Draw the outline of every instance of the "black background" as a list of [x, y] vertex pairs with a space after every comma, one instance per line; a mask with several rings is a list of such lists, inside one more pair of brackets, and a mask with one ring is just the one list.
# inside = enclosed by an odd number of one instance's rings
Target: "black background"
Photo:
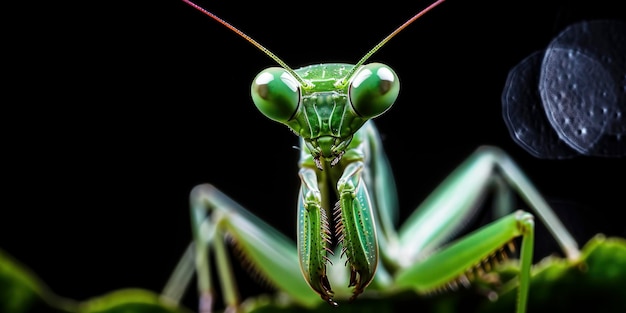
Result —
[[[283, 125], [265, 119], [250, 102], [249, 84], [258, 71], [275, 63], [243, 39], [180, 1], [29, 2], [1, 10], [13, 21], [3, 40], [4, 57], [2, 206], [0, 212], [0, 246], [32, 269], [60, 295], [81, 300], [123, 287], [141, 287], [159, 292], [190, 239], [188, 193], [194, 185], [209, 181], [290, 236], [295, 233], [295, 199], [298, 186], [296, 139]], [[501, 95], [509, 69], [535, 50], [540, 50], [564, 27], [576, 21], [599, 18], [624, 18], [624, 11], [610, 1], [447, 1], [394, 38], [370, 59], [390, 64], [400, 76], [402, 87], [397, 105], [377, 120], [398, 181], [404, 217], [457, 165], [479, 145], [494, 144], [509, 152], [548, 199], [552, 201], [582, 244], [593, 234], [626, 235], [619, 217], [626, 207], [624, 194], [625, 160], [583, 157], [567, 160], [538, 160], [513, 143], [501, 116]], [[430, 3], [426, 1], [388, 1], [371, 5], [358, 1], [333, 1], [284, 5], [260, 0], [248, 5], [233, 1], [214, 3], [203, 0], [201, 4], [268, 47], [293, 67], [325, 62], [355, 62], [389, 32]]]

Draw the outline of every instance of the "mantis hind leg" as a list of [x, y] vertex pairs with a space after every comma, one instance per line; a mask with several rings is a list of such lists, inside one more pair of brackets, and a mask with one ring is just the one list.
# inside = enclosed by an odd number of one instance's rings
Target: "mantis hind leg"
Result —
[[494, 215], [500, 217], [514, 211], [510, 192], [513, 191], [525, 201], [530, 209], [546, 226], [568, 258], [576, 261], [581, 255], [575, 240], [531, 182], [508, 155], [498, 148], [487, 146], [483, 146], [478, 149], [446, 178], [422, 203], [406, 221], [399, 230], [400, 243], [404, 254], [414, 258], [420, 255], [429, 253], [438, 248], [447, 240], [458, 232], [478, 207], [478, 205], [488, 192], [495, 191], [495, 207], [497, 211]]
[[223, 294], [223, 300], [228, 310], [235, 309], [239, 306], [240, 301], [225, 243], [226, 238], [234, 245], [248, 264], [260, 277], [279, 290], [286, 293], [299, 304], [310, 307], [316, 305], [319, 299], [304, 281], [298, 263], [297, 251], [293, 241], [242, 207], [212, 185], [204, 184], [195, 187], [190, 194], [190, 204], [192, 220], [193, 241], [164, 288], [163, 297], [168, 298], [175, 302], [179, 301], [195, 270], [197, 276], [200, 299], [200, 312], [211, 312], [214, 300], [214, 289], [211, 274], [211, 261], [215, 260], [219, 280]]
[[[481, 147], [453, 172], [440, 185], [407, 220], [400, 230], [399, 235], [402, 254], [397, 259], [402, 260], [401, 269], [396, 276], [396, 285], [401, 288], [411, 288], [424, 293], [468, 283], [467, 275], [495, 256], [502, 247], [515, 238], [522, 236], [522, 246], [520, 256], [520, 274], [517, 312], [525, 312], [529, 289], [534, 239], [534, 217], [529, 213], [521, 211], [506, 215], [513, 210], [510, 191], [516, 192], [528, 205], [531, 210], [547, 227], [561, 247], [568, 258], [576, 260], [581, 256], [576, 242], [532, 184], [512, 160], [501, 150], [491, 147]], [[477, 209], [477, 205], [487, 193], [494, 190], [497, 220], [451, 243], [446, 242], [461, 228], [470, 215]]]

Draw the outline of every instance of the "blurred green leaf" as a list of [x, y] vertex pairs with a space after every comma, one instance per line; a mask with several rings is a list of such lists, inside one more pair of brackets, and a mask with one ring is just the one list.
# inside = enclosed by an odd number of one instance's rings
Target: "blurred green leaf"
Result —
[[[606, 313], [626, 313], [626, 238], [609, 238], [599, 235], [590, 240], [582, 249], [582, 258], [578, 263], [555, 257], [548, 257], [534, 267], [528, 308], [528, 312], [558, 312], [577, 311], [581, 309]], [[141, 289], [122, 289], [81, 302], [57, 296], [35, 275], [0, 249], [0, 312], [5, 313], [47, 312], [64, 313], [190, 313], [187, 308], [174, 306], [162, 301], [155, 292]], [[516, 296], [514, 288], [501, 294], [496, 301], [488, 301], [487, 297], [477, 296], [476, 289], [462, 290], [458, 292], [428, 297], [415, 297], [410, 292], [384, 299], [374, 299], [362, 298], [352, 303], [333, 308], [322, 302], [313, 312], [331, 312], [336, 313], [355, 312], [366, 313], [397, 312], [407, 307], [418, 308], [423, 312], [511, 312], [515, 306]], [[244, 301], [245, 310], [252, 312], [303, 312], [302, 308], [281, 304], [280, 297], [262, 296]], [[499, 269], [499, 274], [503, 276], [515, 275], [517, 271], [516, 264], [512, 263]]]
[[81, 302], [60, 297], [52, 292], [44, 282], [28, 269], [16, 261], [4, 251], [0, 250], [0, 313], [47, 313], [139, 313], [143, 312], [158, 313], [190, 313], [188, 309], [169, 304], [159, 298], [159, 295], [151, 291], [140, 289], [122, 289]]

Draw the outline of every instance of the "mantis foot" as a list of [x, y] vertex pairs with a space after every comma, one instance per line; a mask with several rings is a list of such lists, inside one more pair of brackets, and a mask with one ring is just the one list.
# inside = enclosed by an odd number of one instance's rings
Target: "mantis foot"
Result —
[[334, 294], [334, 293], [331, 288], [330, 284], [326, 275], [324, 275], [320, 277], [320, 281], [322, 288], [323, 286], [324, 291], [322, 294], [320, 291], [320, 294], [321, 298], [329, 304], [334, 307], [338, 307], [338, 303], [331, 298]]

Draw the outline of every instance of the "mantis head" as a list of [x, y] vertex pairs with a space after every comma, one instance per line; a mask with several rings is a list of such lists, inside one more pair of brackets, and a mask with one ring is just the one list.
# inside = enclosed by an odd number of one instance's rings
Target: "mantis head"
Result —
[[389, 109], [395, 101], [399, 92], [399, 83], [397, 75], [390, 67], [379, 63], [372, 63], [361, 66], [355, 71], [355, 66], [347, 64], [323, 64], [305, 67], [294, 71], [295, 76], [285, 69], [278, 67], [268, 68], [257, 75], [252, 84], [251, 93], [256, 106], [266, 117], [289, 126], [292, 131], [302, 138], [317, 167], [322, 170], [322, 160], [328, 161], [332, 167], [338, 163], [349, 145], [355, 132], [368, 120], [380, 115]]

